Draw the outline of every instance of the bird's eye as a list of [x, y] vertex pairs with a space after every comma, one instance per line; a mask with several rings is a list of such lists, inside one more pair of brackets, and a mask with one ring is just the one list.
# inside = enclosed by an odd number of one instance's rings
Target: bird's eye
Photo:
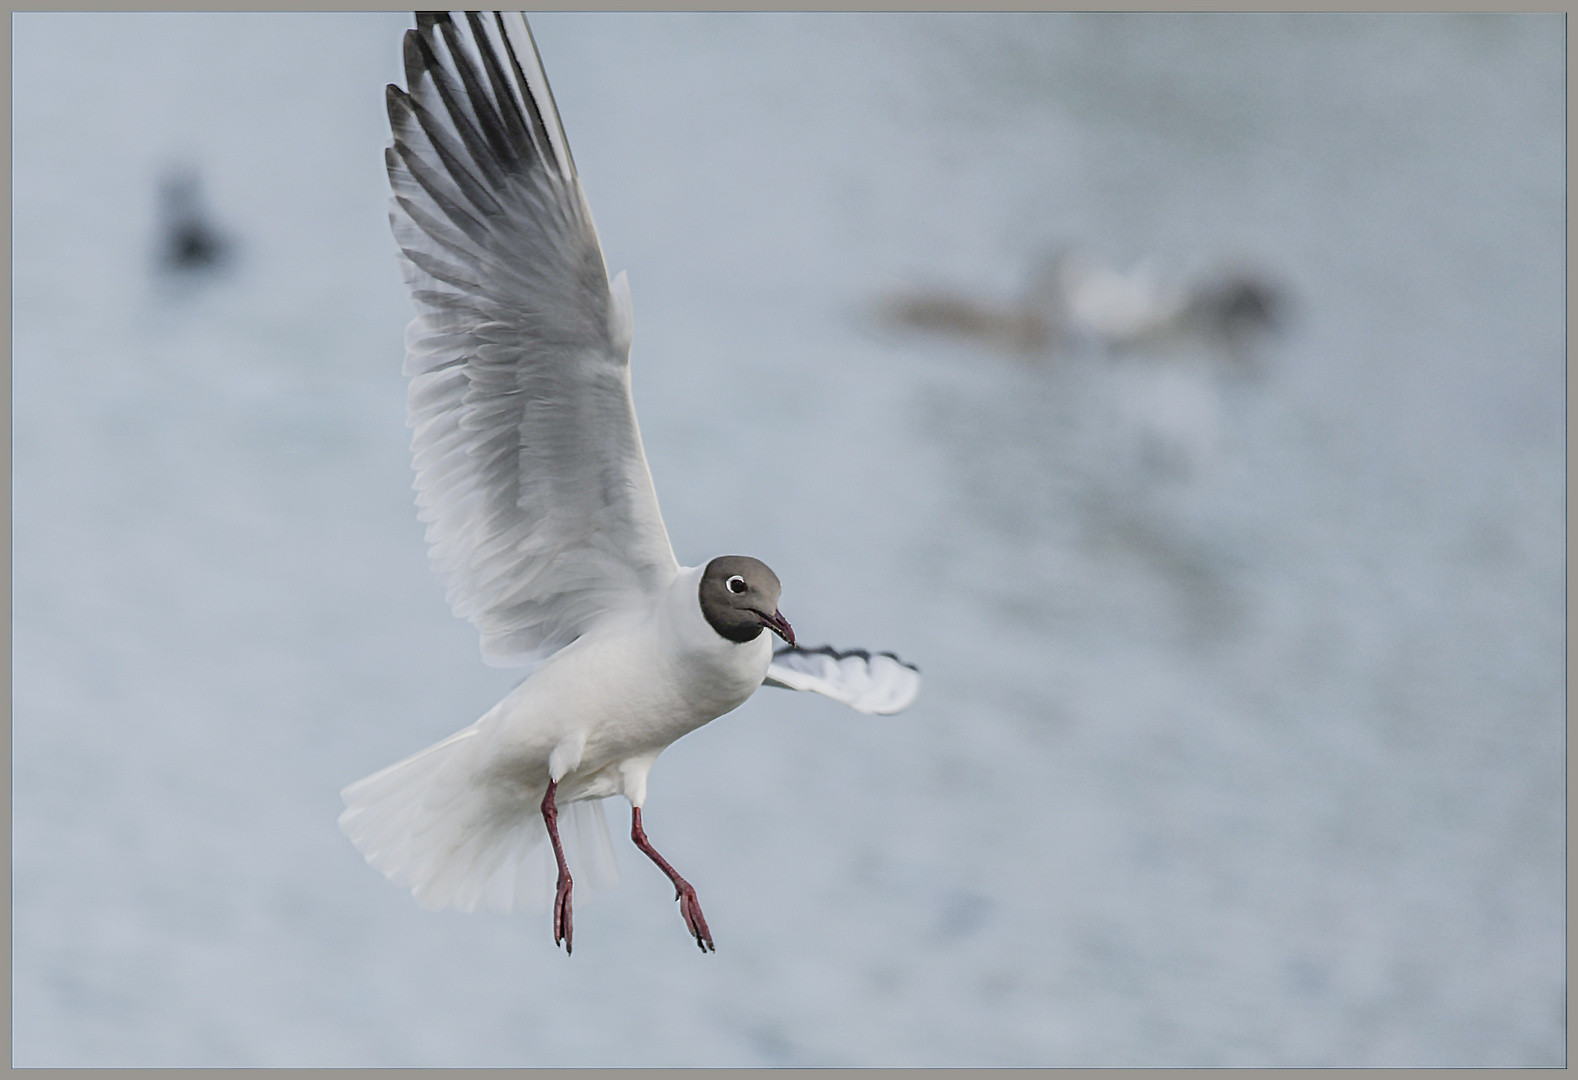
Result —
[[746, 590], [747, 586], [745, 581], [741, 575], [732, 575], [726, 581], [726, 586], [730, 592], [737, 594], [742, 593]]

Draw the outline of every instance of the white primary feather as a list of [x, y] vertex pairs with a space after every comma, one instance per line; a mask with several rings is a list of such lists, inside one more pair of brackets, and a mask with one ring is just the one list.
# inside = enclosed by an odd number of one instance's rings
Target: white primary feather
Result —
[[764, 685], [822, 694], [866, 714], [888, 715], [901, 711], [914, 701], [919, 689], [919, 670], [890, 653], [871, 654], [863, 650], [840, 652], [825, 646], [818, 649], [784, 648], [774, 654]]

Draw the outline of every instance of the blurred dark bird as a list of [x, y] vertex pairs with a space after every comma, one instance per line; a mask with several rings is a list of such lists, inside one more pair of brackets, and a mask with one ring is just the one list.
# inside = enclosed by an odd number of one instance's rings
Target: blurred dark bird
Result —
[[1243, 343], [1257, 335], [1286, 331], [1290, 313], [1290, 302], [1285, 290], [1250, 272], [1241, 271], [1226, 274], [1196, 286], [1193, 291], [1184, 316], [1198, 333], [1231, 344]]
[[232, 254], [232, 243], [211, 224], [203, 208], [198, 175], [191, 167], [168, 171], [160, 182], [161, 262], [167, 269], [185, 273], [209, 270], [226, 262]]

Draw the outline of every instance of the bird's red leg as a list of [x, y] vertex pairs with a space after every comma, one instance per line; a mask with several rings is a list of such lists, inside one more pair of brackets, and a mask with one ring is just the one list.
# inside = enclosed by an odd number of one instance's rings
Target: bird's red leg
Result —
[[702, 952], [716, 951], [694, 889], [667, 862], [649, 842], [641, 824], [641, 811], [639, 807], [632, 807], [632, 840], [669, 878], [676, 888], [676, 899], [680, 902], [682, 915], [689, 930], [695, 937]]
[[557, 811], [554, 800], [557, 782], [550, 780], [541, 808], [558, 867], [557, 891], [554, 906], [554, 939], [556, 945], [563, 942], [567, 955], [571, 955], [572, 923], [571, 895], [573, 883], [566, 861], [557, 827]]

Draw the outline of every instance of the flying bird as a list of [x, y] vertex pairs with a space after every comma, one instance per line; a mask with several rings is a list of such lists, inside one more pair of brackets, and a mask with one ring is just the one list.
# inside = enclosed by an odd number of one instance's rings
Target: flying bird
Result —
[[772, 570], [756, 558], [725, 554], [693, 568], [677, 563], [660, 512], [633, 409], [628, 362], [634, 322], [626, 274], [610, 277], [537, 49], [524, 15], [420, 13], [404, 40], [405, 87], [386, 88], [393, 141], [385, 156], [392, 188], [391, 221], [417, 315], [407, 328], [408, 415], [420, 512], [432, 561], [454, 611], [477, 626], [486, 663], [531, 667], [530, 675], [475, 723], [425, 750], [345, 788], [340, 826], [371, 864], [431, 908], [513, 910], [552, 893], [554, 942], [572, 951], [572, 854], [561, 835], [560, 815], [583, 822], [582, 848], [608, 848], [601, 799], [622, 795], [631, 805], [631, 840], [672, 881], [686, 927], [704, 953], [715, 948], [694, 889], [652, 846], [641, 820], [649, 772], [662, 751], [676, 739], [743, 704], [762, 684], [821, 693], [865, 713], [897, 713], [918, 694], [918, 671], [890, 654], [800, 648], [779, 603], [782, 585]]

